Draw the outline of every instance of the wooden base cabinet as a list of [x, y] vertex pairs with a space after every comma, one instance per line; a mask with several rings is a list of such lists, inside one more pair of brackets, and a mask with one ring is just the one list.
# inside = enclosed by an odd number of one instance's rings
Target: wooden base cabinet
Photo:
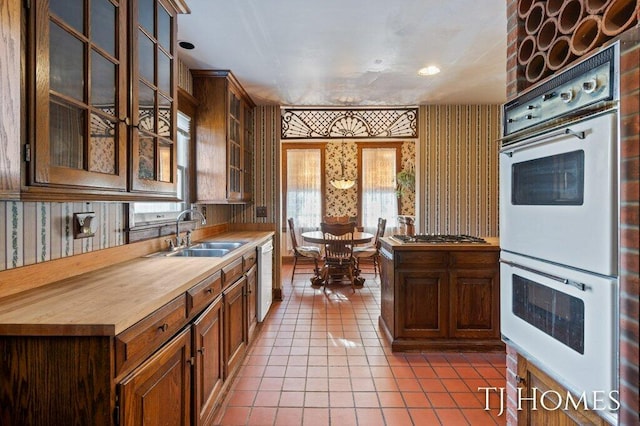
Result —
[[195, 366], [193, 389], [195, 425], [211, 424], [213, 414], [224, 383], [223, 338], [224, 331], [223, 324], [223, 307], [222, 296], [219, 296], [200, 316], [193, 324], [193, 330]]
[[505, 345], [500, 341], [499, 314], [499, 283], [498, 250], [486, 251], [404, 250], [395, 250], [383, 244], [381, 268], [381, 290], [382, 294], [380, 324], [390, 340], [394, 351], [413, 350], [482, 350], [503, 349]]
[[253, 265], [246, 273], [247, 281], [247, 314], [248, 336], [248, 341], [252, 342], [255, 334], [257, 323], [257, 312], [256, 308], [257, 298], [257, 266]]
[[224, 347], [225, 377], [231, 376], [240, 365], [247, 348], [247, 320], [246, 277], [243, 276], [227, 289], [223, 292], [224, 300]]
[[121, 418], [120, 424], [125, 426], [144, 425], [191, 425], [191, 368], [193, 361], [191, 354], [191, 333], [190, 329], [185, 329], [119, 384], [119, 397], [121, 401]]
[[[518, 354], [518, 373], [516, 386], [522, 388], [521, 392], [522, 404], [521, 409], [517, 411], [518, 425], [530, 426], [543, 425], [572, 426], [585, 425], [604, 426], [610, 424], [594, 413], [594, 411], [586, 410], [579, 403], [577, 409], [571, 404], [565, 404], [558, 400], [558, 396], [567, 395], [567, 390], [529, 361], [524, 357]], [[559, 402], [563, 409], [544, 409], [544, 407], [557, 407]], [[537, 400], [535, 405], [528, 399], [533, 397]], [[577, 402], [579, 398], [575, 396]]]

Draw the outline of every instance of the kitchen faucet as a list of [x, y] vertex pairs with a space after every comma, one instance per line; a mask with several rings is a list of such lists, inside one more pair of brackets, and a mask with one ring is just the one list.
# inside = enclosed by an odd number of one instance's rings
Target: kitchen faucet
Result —
[[[176, 219], [176, 232], [175, 243], [172, 239], [167, 240], [169, 243], [169, 250], [175, 250], [182, 245], [180, 239], [180, 235], [179, 226], [181, 218], [186, 214], [190, 212], [198, 215], [202, 219], [201, 224], [204, 225], [206, 224], [206, 219], [202, 213], [193, 207], [192, 209], [186, 209], [179, 213]], [[188, 239], [190, 244], [190, 237], [189, 239]]]

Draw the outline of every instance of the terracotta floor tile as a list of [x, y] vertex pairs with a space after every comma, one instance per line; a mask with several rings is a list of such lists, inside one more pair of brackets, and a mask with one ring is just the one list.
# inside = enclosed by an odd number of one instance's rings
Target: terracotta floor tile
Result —
[[[504, 425], [507, 417], [497, 418], [497, 410], [483, 411], [483, 394], [477, 387], [505, 385], [505, 353], [393, 353], [385, 336], [378, 328], [380, 301], [379, 281], [371, 281], [369, 285], [353, 294], [349, 286], [336, 283], [328, 287], [326, 293], [321, 289], [312, 289], [309, 285], [310, 274], [296, 276], [294, 286], [290, 287], [288, 277], [284, 281], [284, 300], [273, 305], [269, 316], [264, 323], [215, 419], [220, 425], [330, 425], [395, 426], [407, 424], [424, 425]], [[284, 265], [284, 276], [290, 275], [290, 265]]]
[[[411, 408], [408, 410], [414, 424], [419, 426], [436, 425], [440, 424], [440, 423], [433, 409], [415, 408]], [[481, 426], [480, 424], [476, 426]]]
[[412, 426], [413, 424], [409, 413], [406, 409], [394, 408], [383, 408], [383, 414], [387, 425], [400, 426]]
[[380, 405], [377, 394], [376, 392], [353, 392], [354, 402], [356, 407], [362, 408], [369, 407], [379, 407]]
[[384, 391], [398, 391], [398, 387], [395, 379], [386, 377], [376, 377], [372, 380], [374, 380], [375, 389], [379, 392]]
[[346, 378], [329, 378], [329, 391], [332, 392], [351, 391], [352, 389], [351, 383], [350, 379]]
[[279, 405], [280, 391], [258, 391], [255, 398], [253, 405], [256, 407], [275, 407]]
[[273, 424], [276, 416], [277, 410], [276, 408], [258, 407], [253, 409], [252, 408], [247, 425], [254, 426], [264, 426]]
[[284, 379], [282, 378], [263, 378], [259, 390], [263, 391], [268, 390], [278, 391], [282, 390], [282, 387]]
[[420, 384], [417, 379], [399, 378], [396, 381], [398, 385], [399, 390], [405, 392], [413, 392], [422, 391]]
[[486, 411], [482, 409], [466, 409], [461, 411], [464, 416], [471, 425], [487, 425], [487, 426], [500, 424], [501, 426], [506, 420], [506, 414], [498, 418], [492, 415], [490, 411]]
[[[436, 416], [438, 417], [442, 425], [451, 425], [460, 426], [469, 424], [463, 414], [461, 410], [457, 409], [436, 409], [435, 412]], [[484, 426], [482, 423], [477, 426]], [[475, 424], [472, 426], [476, 426]]]
[[331, 407], [355, 407], [354, 400], [352, 392], [338, 391], [337, 392], [331, 391], [329, 394], [329, 403]]
[[378, 398], [380, 402], [380, 407], [405, 407], [405, 403], [400, 392], [377, 392]]
[[358, 425], [369, 426], [384, 426], [385, 424], [383, 415], [381, 409], [377, 408], [356, 408], [356, 414], [358, 422]]
[[282, 391], [304, 391], [306, 384], [306, 378], [302, 378], [286, 377], [283, 382]]
[[304, 407], [304, 402], [305, 392], [295, 391], [283, 391], [280, 396], [279, 403], [279, 407]]
[[257, 392], [255, 391], [236, 390], [232, 391], [228, 398], [228, 405], [231, 406], [248, 406], [248, 407], [252, 406]]
[[299, 426], [302, 424], [303, 412], [303, 408], [279, 408], [277, 412], [275, 421], [274, 426]]
[[459, 377], [454, 368], [445, 366], [441, 366], [435, 365], [437, 366], [433, 366], [433, 368], [436, 374], [436, 377], [440, 379], [451, 378], [459, 378]]
[[268, 365], [264, 370], [263, 377], [284, 377], [286, 373], [286, 365]]
[[441, 380], [437, 379], [419, 379], [420, 384], [424, 392], [428, 393], [435, 392], [447, 392], [447, 391], [443, 384]]
[[431, 404], [435, 408], [453, 408], [457, 407], [456, 403], [451, 396], [447, 393], [428, 393], [427, 396]]
[[459, 408], [470, 409], [468, 408], [476, 409], [483, 408], [484, 404], [477, 396], [472, 393], [453, 393], [449, 395], [453, 398], [453, 399]]
[[368, 392], [376, 390], [374, 382], [372, 378], [352, 378], [351, 381], [353, 391]]
[[329, 408], [305, 408], [303, 414], [303, 426], [327, 426], [329, 423]]
[[465, 392], [474, 391], [477, 389], [469, 389], [464, 380], [460, 379], [442, 379], [441, 381], [447, 392], [453, 393], [454, 392]]
[[306, 386], [305, 390], [308, 392], [319, 391], [325, 392], [329, 390], [328, 383], [328, 378], [307, 378]]
[[247, 407], [227, 407], [221, 420], [219, 424], [223, 426], [228, 425], [242, 425], [247, 424], [251, 410], [251, 408]]
[[426, 408], [430, 407], [431, 405], [424, 392], [402, 392], [403, 398], [407, 407]]

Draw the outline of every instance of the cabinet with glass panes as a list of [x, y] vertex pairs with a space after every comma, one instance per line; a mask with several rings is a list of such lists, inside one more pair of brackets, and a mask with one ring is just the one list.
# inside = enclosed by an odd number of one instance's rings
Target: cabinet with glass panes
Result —
[[201, 203], [245, 203], [251, 200], [253, 148], [254, 143], [253, 126], [253, 112], [255, 105], [233, 74], [227, 70], [192, 70], [194, 93], [199, 102], [196, 121], [197, 200]]
[[28, 27], [25, 51], [27, 62], [27, 134], [25, 140], [24, 159], [27, 168], [21, 198], [43, 200], [86, 199], [109, 200], [176, 199], [176, 153], [175, 146], [177, 103], [176, 71], [177, 67], [177, 14], [188, 10], [183, 1], [151, 0], [120, 1], [116, 0], [34, 0], [26, 11]]

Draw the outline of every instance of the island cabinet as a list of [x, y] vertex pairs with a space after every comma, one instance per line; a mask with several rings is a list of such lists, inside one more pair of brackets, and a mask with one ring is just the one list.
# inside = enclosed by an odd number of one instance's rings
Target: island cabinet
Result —
[[400, 247], [383, 240], [381, 251], [381, 309], [380, 324], [390, 340], [394, 351], [423, 350], [488, 350], [505, 348], [500, 339], [499, 314], [499, 275], [498, 260], [499, 246], [484, 245], [480, 248], [456, 246], [450, 249], [443, 245]]
[[[184, 0], [76, 1], [72, 8], [67, 2], [40, 0], [26, 2], [8, 1], [24, 5], [24, 37], [20, 38], [20, 27], [12, 28], [22, 52], [12, 52], [24, 61], [23, 75], [8, 75], [10, 85], [23, 87], [23, 106], [11, 120], [22, 135], [6, 142], [20, 147], [2, 151], [14, 157], [0, 164], [14, 174], [21, 165], [20, 189], [15, 188], [15, 181], [0, 180], [0, 194], [7, 192], [7, 185], [13, 186], [14, 198], [29, 200], [108, 200], [175, 199], [177, 184], [176, 150], [177, 96], [177, 14], [189, 11]], [[3, 36], [0, 47], [15, 47], [2, 45], [11, 39]], [[8, 171], [0, 170], [0, 177]]]
[[198, 202], [219, 204], [234, 203], [239, 204], [248, 202], [251, 198], [252, 160], [254, 146], [253, 125], [253, 112], [255, 105], [233, 74], [227, 70], [192, 70], [194, 97], [200, 102], [196, 115], [195, 131], [196, 147], [196, 195]]

